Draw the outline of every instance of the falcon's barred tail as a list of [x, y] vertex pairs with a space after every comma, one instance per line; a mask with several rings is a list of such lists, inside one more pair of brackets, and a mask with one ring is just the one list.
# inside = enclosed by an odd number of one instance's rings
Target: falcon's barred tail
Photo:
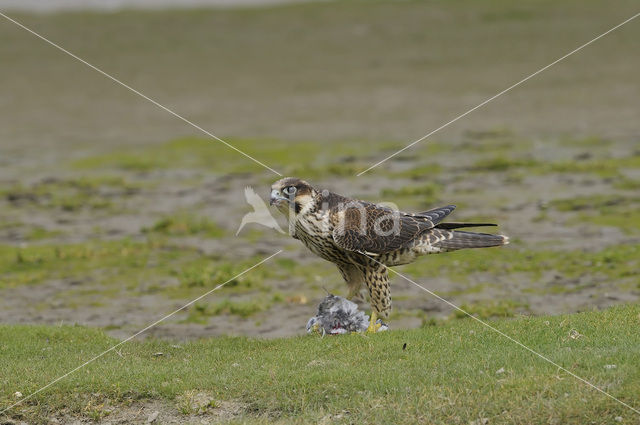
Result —
[[478, 248], [499, 246], [508, 244], [510, 240], [506, 236], [490, 234], [461, 231], [451, 231], [451, 238], [439, 242], [434, 246], [448, 250], [454, 250], [470, 248]]

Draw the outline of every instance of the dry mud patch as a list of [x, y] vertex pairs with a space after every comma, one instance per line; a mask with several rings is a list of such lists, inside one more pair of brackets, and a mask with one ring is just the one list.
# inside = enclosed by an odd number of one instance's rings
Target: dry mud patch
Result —
[[[227, 423], [238, 419], [248, 414], [248, 406], [243, 402], [216, 400], [205, 392], [190, 391], [178, 397], [174, 402], [155, 400], [136, 401], [124, 404], [110, 404], [108, 400], [98, 405], [90, 408], [82, 415], [73, 414], [62, 409], [47, 418], [47, 423], [52, 424], [71, 425], [94, 424], [108, 425], [127, 424], [191, 424], [196, 425]], [[24, 422], [9, 420], [3, 424], [10, 425], [24, 425]]]

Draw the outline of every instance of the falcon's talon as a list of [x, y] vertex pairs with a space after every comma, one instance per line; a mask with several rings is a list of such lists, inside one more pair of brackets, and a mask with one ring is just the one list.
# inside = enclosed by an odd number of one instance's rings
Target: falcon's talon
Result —
[[370, 324], [366, 331], [366, 333], [377, 333], [381, 332], [386, 331], [389, 329], [388, 325], [384, 323], [381, 319], [378, 319], [375, 324], [372, 325]]
[[376, 324], [371, 325], [367, 328], [366, 333], [377, 333], [381, 327], [382, 326], [380, 323], [376, 323]]
[[377, 333], [377, 331], [381, 328], [382, 324], [381, 320], [378, 320], [377, 315], [375, 311], [372, 311], [369, 325], [366, 331], [366, 333]]

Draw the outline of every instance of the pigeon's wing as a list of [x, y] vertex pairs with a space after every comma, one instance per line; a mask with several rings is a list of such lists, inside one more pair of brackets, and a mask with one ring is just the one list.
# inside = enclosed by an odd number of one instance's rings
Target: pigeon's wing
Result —
[[[434, 227], [434, 222], [426, 216], [412, 215], [374, 204], [361, 201], [353, 201], [347, 205], [330, 210], [332, 224], [334, 228], [332, 236], [335, 243], [345, 250], [365, 253], [371, 255], [377, 255], [403, 248], [411, 245], [417, 237], [427, 230]], [[438, 215], [434, 214], [433, 218], [438, 219]]]

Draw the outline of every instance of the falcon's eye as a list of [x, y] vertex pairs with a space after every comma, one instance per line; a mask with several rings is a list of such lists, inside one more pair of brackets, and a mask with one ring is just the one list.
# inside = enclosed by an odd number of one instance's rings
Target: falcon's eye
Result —
[[283, 189], [283, 193], [290, 196], [295, 194], [297, 189], [295, 186], [288, 186]]

